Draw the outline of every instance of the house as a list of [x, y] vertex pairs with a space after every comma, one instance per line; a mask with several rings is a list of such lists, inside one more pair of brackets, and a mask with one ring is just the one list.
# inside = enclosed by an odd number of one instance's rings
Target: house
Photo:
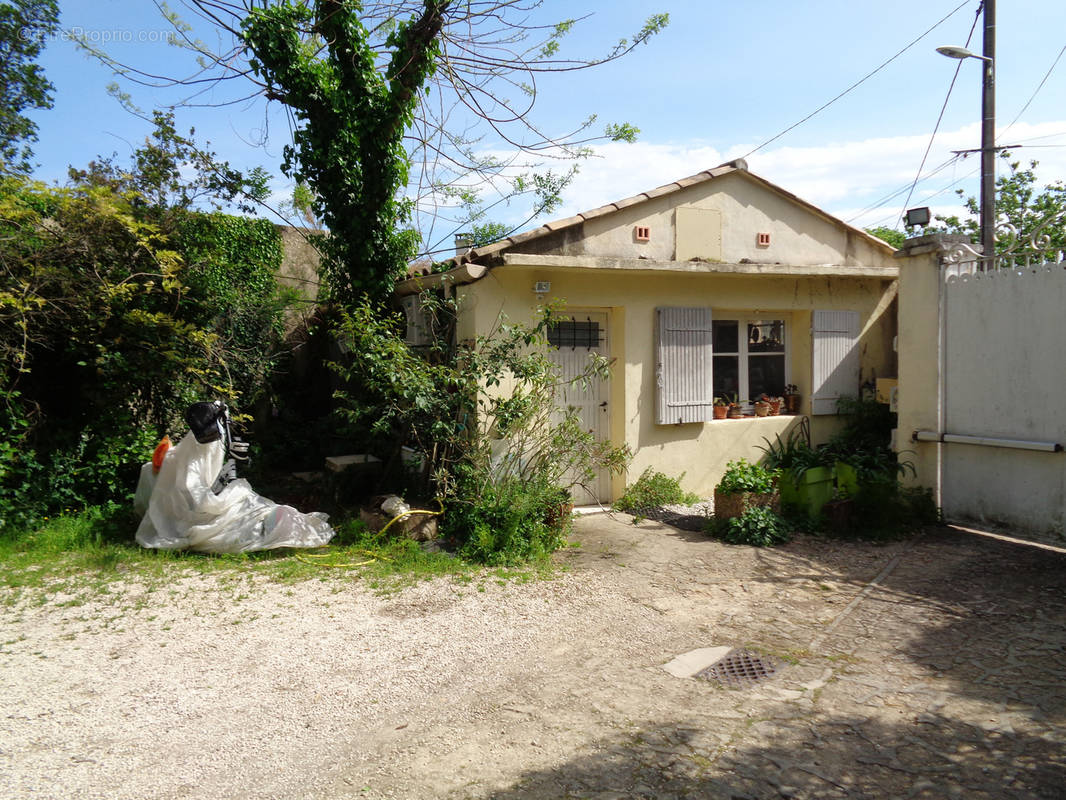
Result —
[[[785, 435], [807, 415], [815, 443], [826, 440], [836, 429], [836, 399], [897, 373], [893, 349], [898, 268], [890, 245], [834, 217], [750, 172], [740, 159], [632, 197], [457, 255], [445, 273], [414, 275], [397, 286], [402, 297], [439, 285], [453, 287], [460, 302], [459, 338], [488, 333], [501, 314], [512, 320], [532, 320], [537, 307], [550, 300], [564, 299], [571, 320], [557, 325], [548, 338], [559, 348], [552, 356], [565, 372], [586, 361], [590, 350], [608, 355], [614, 362], [611, 379], [582, 393], [572, 392], [562, 401], [579, 407], [588, 428], [617, 445], [628, 444], [634, 455], [628, 476], [602, 476], [585, 500], [611, 501], [648, 466], [677, 477], [684, 472], [683, 487], [708, 497], [731, 459], [758, 460], [764, 440]], [[747, 402], [761, 394], [782, 395], [787, 384], [796, 384], [803, 397], [800, 415], [712, 420], [713, 398], [734, 393]]]

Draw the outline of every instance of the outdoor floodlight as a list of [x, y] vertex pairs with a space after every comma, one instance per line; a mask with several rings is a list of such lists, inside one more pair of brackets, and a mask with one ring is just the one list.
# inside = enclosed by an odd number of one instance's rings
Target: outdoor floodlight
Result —
[[929, 224], [931, 219], [930, 207], [920, 207], [918, 208], [908, 209], [905, 216], [905, 223], [907, 227], [921, 226], [923, 227]]

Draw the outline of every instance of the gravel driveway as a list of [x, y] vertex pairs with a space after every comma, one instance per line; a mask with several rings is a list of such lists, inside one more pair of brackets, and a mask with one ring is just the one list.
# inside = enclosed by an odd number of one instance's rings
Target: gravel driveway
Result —
[[[884, 546], [804, 538], [773, 551], [729, 546], [663, 525], [603, 515], [576, 521], [578, 547], [559, 555], [565, 568], [553, 580], [500, 583], [490, 575], [467, 585], [443, 579], [381, 597], [337, 574], [287, 587], [250, 576], [184, 578], [150, 592], [131, 581], [80, 605], [25, 596], [2, 611], [0, 638], [0, 796], [14, 798], [597, 798], [870, 797], [1066, 797], [1066, 554], [943, 530]], [[667, 674], [661, 666], [679, 653], [714, 645], [747, 646], [784, 666], [765, 683], [741, 691]]]

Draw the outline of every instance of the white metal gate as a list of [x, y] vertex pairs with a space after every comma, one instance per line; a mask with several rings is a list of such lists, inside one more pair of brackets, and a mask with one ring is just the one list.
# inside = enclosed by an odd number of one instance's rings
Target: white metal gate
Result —
[[[602, 442], [609, 438], [609, 380], [592, 380], [584, 382], [576, 379], [586, 371], [591, 355], [609, 355], [608, 316], [606, 312], [573, 312], [570, 319], [555, 324], [549, 332], [549, 342], [554, 346], [548, 358], [559, 367], [564, 384], [557, 400], [561, 408], [572, 408], [577, 412], [582, 428], [591, 432]], [[575, 486], [573, 494], [574, 505], [587, 505], [611, 500], [610, 473], [602, 469], [588, 487]]]
[[918, 438], [941, 442], [940, 499], [946, 518], [1006, 524], [1024, 529], [1062, 533], [1066, 513], [1066, 462], [1061, 450], [1066, 438], [1066, 416], [1063, 411], [1066, 390], [1066, 326], [1062, 317], [1066, 302], [1066, 264], [1061, 253], [1045, 253], [1039, 262], [999, 259], [992, 269], [980, 270], [973, 251], [965, 246], [945, 259], [942, 276], [941, 327], [942, 368], [940, 377], [941, 431], [921, 431]]

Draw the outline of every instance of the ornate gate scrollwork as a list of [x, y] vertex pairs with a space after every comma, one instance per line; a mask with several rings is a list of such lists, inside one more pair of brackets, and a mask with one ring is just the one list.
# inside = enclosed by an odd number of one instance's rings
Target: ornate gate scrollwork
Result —
[[1066, 210], [1051, 215], [1042, 220], [1029, 233], [1021, 233], [1014, 224], [1004, 221], [997, 225], [996, 234], [997, 252], [991, 257], [984, 255], [981, 250], [968, 243], [957, 243], [944, 255], [943, 260], [950, 274], [971, 274], [975, 272], [993, 270], [1023, 270], [1060, 265], [1066, 266]]

